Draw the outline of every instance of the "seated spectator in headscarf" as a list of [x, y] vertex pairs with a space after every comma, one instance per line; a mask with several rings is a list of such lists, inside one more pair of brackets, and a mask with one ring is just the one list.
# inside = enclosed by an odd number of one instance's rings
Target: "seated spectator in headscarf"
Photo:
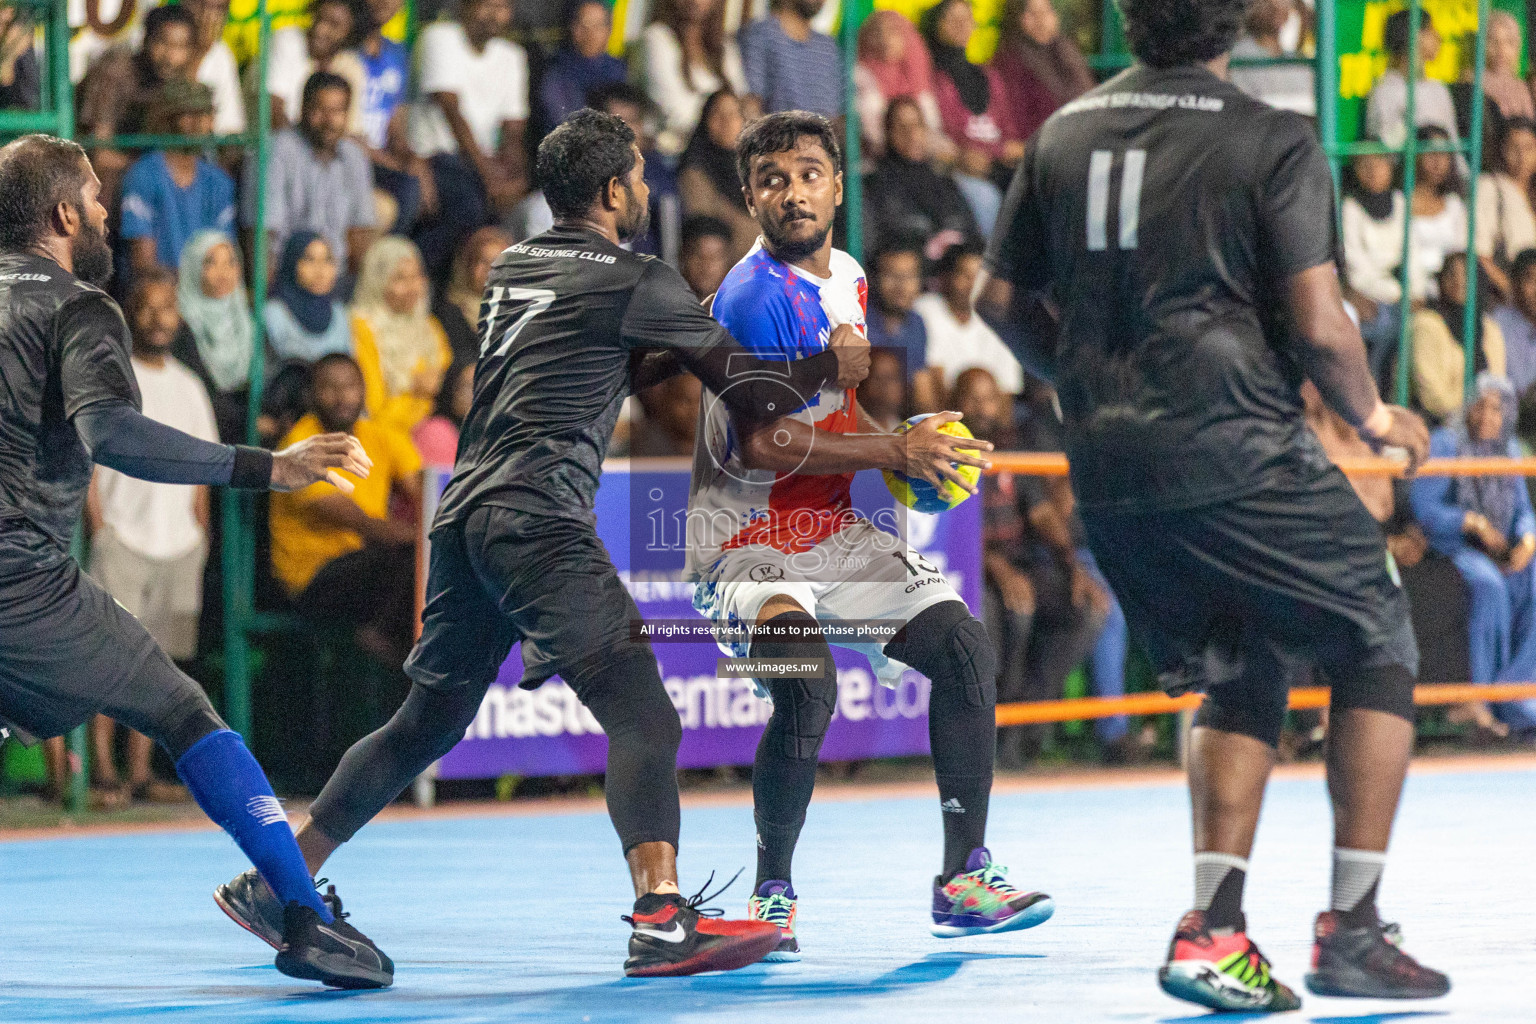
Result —
[[993, 68], [974, 65], [965, 53], [976, 26], [969, 0], [942, 0], [923, 16], [923, 33], [935, 66], [934, 89], [944, 131], [958, 149], [956, 168], [962, 190], [971, 202], [982, 231], [989, 235], [1001, 196], [1025, 150], [1022, 136], [1015, 125], [1002, 76]]
[[508, 233], [497, 227], [486, 227], [478, 230], [465, 240], [454, 260], [449, 283], [432, 305], [432, 314], [445, 332], [454, 360], [472, 362], [477, 358], [480, 347], [478, 332], [479, 313], [491, 265], [514, 240]]
[[[235, 190], [233, 180], [217, 165], [202, 158], [199, 147], [189, 146], [148, 152], [129, 167], [123, 181], [119, 235], [127, 245], [128, 265], [125, 277], [157, 265], [170, 269], [178, 266], [182, 246], [198, 230], [209, 229], [232, 235], [235, 228]], [[200, 83], [173, 80], [162, 87], [152, 108], [150, 130], [157, 133], [196, 136], [212, 131], [212, 100], [210, 90]]]
[[1528, 249], [1516, 255], [1511, 272], [1511, 300], [1494, 310], [1491, 317], [1501, 330], [1505, 345], [1506, 373], [1517, 395], [1523, 400], [1536, 382], [1536, 249]]
[[1008, 98], [1013, 126], [1020, 138], [1028, 140], [1056, 109], [1093, 88], [1097, 84], [1085, 59], [1075, 42], [1061, 32], [1060, 18], [1051, 0], [1007, 0], [1001, 18], [1001, 34], [991, 66], [1001, 76]]
[[365, 387], [365, 410], [371, 421], [406, 434], [432, 412], [453, 356], [443, 329], [428, 310], [428, 284], [418, 250], [407, 240], [389, 235], [374, 242], [366, 254], [351, 306], [354, 351]]
[[177, 302], [184, 324], [172, 347], [171, 354], [195, 373], [210, 393], [221, 442], [228, 444], [245, 443], [253, 333], [251, 310], [243, 282], [238, 249], [226, 233], [205, 229], [192, 236], [183, 248], [179, 262]]
[[729, 225], [715, 218], [703, 216], [693, 216], [684, 221], [680, 251], [679, 271], [699, 300], [705, 300], [714, 295], [734, 264], [732, 257], [732, 233]]
[[600, 86], [625, 81], [629, 69], [623, 61], [607, 53], [607, 47], [612, 28], [612, 19], [607, 4], [601, 0], [576, 0], [568, 6], [565, 42], [545, 66], [537, 91], [537, 103], [541, 129], [548, 131], [585, 106], [587, 94]]
[[450, 468], [454, 465], [460, 430], [472, 404], [475, 368], [475, 359], [456, 359], [445, 375], [445, 384], [438, 396], [434, 414], [417, 425], [412, 434], [412, 439], [424, 464], [429, 467]]
[[37, 110], [40, 105], [40, 79], [39, 64], [34, 47], [34, 29], [32, 23], [17, 6], [0, 7], [0, 110]]
[[[1536, 551], [1536, 518], [1524, 478], [1517, 476], [1421, 476], [1412, 483], [1413, 510], [1433, 546], [1452, 559], [1471, 591], [1469, 634], [1472, 683], [1536, 680], [1536, 573], [1531, 564]], [[1449, 458], [1516, 457], [1520, 452], [1513, 434], [1516, 411], [1514, 391], [1501, 375], [1487, 373], [1479, 375], [1476, 396], [1464, 415], [1431, 435], [1430, 457]], [[1514, 732], [1528, 733], [1536, 729], [1536, 699], [1495, 704], [1495, 714]]]
[[854, 69], [856, 100], [863, 140], [869, 156], [878, 157], [884, 153], [886, 144], [885, 126], [887, 107], [895, 99], [910, 98], [916, 102], [924, 120], [931, 130], [939, 133], [941, 124], [937, 103], [932, 92], [932, 62], [921, 36], [914, 25], [900, 13], [891, 9], [872, 12], [860, 28], [857, 40], [857, 62]]
[[732, 232], [731, 264], [745, 256], [757, 240], [758, 224], [747, 212], [735, 156], [735, 146], [744, 124], [740, 100], [728, 90], [720, 90], [706, 100], [699, 123], [681, 157], [678, 185], [684, 216], [704, 215], [716, 218], [730, 225]]
[[907, 398], [906, 363], [902, 353], [897, 349], [874, 347], [871, 352], [869, 373], [857, 390], [858, 405], [880, 429], [889, 432], [894, 431], [903, 421]]
[[[351, 87], [351, 101], [346, 124], [347, 135], [356, 136], [362, 133], [362, 107], [367, 77], [362, 61], [349, 46], [360, 29], [353, 0], [312, 0], [309, 6], [310, 23], [307, 29], [296, 25], [284, 27], [272, 33], [266, 72], [266, 88], [271, 99], [270, 116], [273, 130], [279, 130], [298, 120], [305, 83], [315, 71], [328, 71], [345, 79]], [[261, 68], [260, 61], [251, 60], [247, 69], [247, 88], [253, 103]]]
[[283, 447], [328, 431], [352, 433], [362, 445], [372, 464], [367, 478], [350, 477], [356, 489], [346, 495], [326, 481], [272, 497], [270, 519], [273, 570], [307, 623], [351, 629], [360, 647], [384, 664], [399, 667], [410, 647], [417, 524], [390, 514], [392, 490], [403, 495], [403, 507], [419, 506], [421, 460], [408, 437], [363, 415], [363, 382], [356, 363], [347, 355], [328, 355], [313, 370], [311, 412], [298, 421], [281, 442]]
[[886, 109], [887, 152], [864, 179], [865, 243], [871, 250], [916, 239], [925, 240], [925, 248], [934, 259], [952, 244], [982, 238], [975, 214], [953, 175], [934, 170], [930, 140], [933, 133], [924, 121], [916, 100], [905, 97], [893, 100]]
[[1536, 122], [1526, 118], [1511, 118], [1503, 121], [1499, 128], [1497, 145], [1489, 161], [1490, 171], [1480, 176], [1476, 202], [1476, 247], [1480, 260], [1480, 271], [1503, 298], [1512, 298], [1510, 272], [1515, 258], [1523, 251], [1536, 247], [1536, 212], [1532, 206], [1532, 189], [1536, 179]]
[[[1231, 82], [1245, 92], [1275, 107], [1312, 116], [1317, 108], [1313, 72], [1307, 63], [1258, 67], [1232, 67]], [[1281, 41], [1281, 33], [1295, 9], [1290, 0], [1257, 0], [1249, 7], [1244, 24], [1244, 33], [1233, 47], [1232, 56], [1235, 60], [1280, 58], [1287, 55]]]
[[1490, 15], [1486, 38], [1486, 62], [1483, 77], [1484, 94], [1493, 104], [1501, 118], [1536, 119], [1536, 109], [1530, 88], [1518, 75], [1523, 46], [1519, 21], [1508, 11], [1495, 9]]
[[331, 353], [351, 354], [352, 340], [349, 318], [336, 293], [340, 270], [327, 240], [315, 231], [301, 230], [289, 235], [280, 258], [271, 297], [266, 304], [267, 341], [277, 359], [312, 364]]
[[[1447, 257], [1439, 277], [1439, 296], [1414, 314], [1412, 325], [1413, 380], [1417, 402], [1436, 421], [1444, 420], [1461, 410], [1464, 398], [1466, 357], [1462, 342], [1467, 295], [1466, 258], [1465, 253], [1454, 253]], [[1475, 324], [1475, 348], [1474, 367], [1478, 373], [1486, 369], [1504, 380], [1506, 371], [1505, 342], [1499, 324], [1482, 312], [1483, 292], [1479, 291]]]

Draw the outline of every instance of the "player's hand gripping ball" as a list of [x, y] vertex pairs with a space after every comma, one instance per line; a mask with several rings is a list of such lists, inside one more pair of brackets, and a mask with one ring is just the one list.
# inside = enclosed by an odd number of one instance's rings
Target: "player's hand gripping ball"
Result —
[[[938, 488], [924, 479], [911, 477], [891, 470], [883, 470], [885, 484], [898, 502], [916, 511], [926, 513], [939, 513], [953, 509], [972, 495], [951, 480], [944, 480], [942, 488]], [[941, 434], [970, 439], [974, 436], [961, 421], [942, 424], [938, 429]], [[972, 487], [979, 480], [982, 472], [980, 467], [951, 464]], [[905, 433], [933, 413], [912, 416], [897, 427], [895, 433]]]

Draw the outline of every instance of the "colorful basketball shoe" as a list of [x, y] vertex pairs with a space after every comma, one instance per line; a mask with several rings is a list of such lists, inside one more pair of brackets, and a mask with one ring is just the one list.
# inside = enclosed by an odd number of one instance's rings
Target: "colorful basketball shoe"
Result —
[[791, 962], [800, 960], [801, 956], [794, 927], [797, 910], [797, 898], [790, 884], [784, 881], [770, 880], [763, 883], [749, 899], [748, 908], [748, 921], [764, 921], [779, 927], [782, 936], [777, 947], [763, 959], [768, 962]]
[[1377, 923], [1356, 927], [1345, 927], [1337, 914], [1331, 911], [1318, 914], [1315, 925], [1315, 942], [1312, 959], [1312, 971], [1305, 976], [1306, 987], [1315, 994], [1329, 996], [1414, 999], [1442, 997], [1450, 990], [1450, 981], [1446, 975], [1423, 966], [1400, 949], [1401, 935], [1397, 925]]
[[1158, 974], [1160, 986], [1170, 996], [1221, 1011], [1280, 1012], [1300, 1009], [1301, 1002], [1294, 992], [1272, 976], [1269, 963], [1243, 930], [1217, 935], [1208, 928], [1204, 912], [1193, 909], [1183, 917], [1171, 942], [1167, 961]]
[[931, 933], [937, 937], [949, 938], [1025, 929], [1041, 924], [1052, 916], [1055, 906], [1048, 895], [1037, 892], [1024, 892], [1007, 883], [1005, 877], [1007, 869], [993, 862], [989, 851], [983, 846], [970, 852], [965, 871], [946, 882], [939, 878], [935, 879]]
[[676, 976], [737, 969], [760, 961], [780, 944], [780, 929], [767, 921], [718, 920], [723, 911], [713, 908], [700, 909], [702, 904], [720, 893], [704, 896], [704, 890], [687, 899], [678, 894], [647, 894], [636, 900], [633, 914], [622, 918], [634, 927], [629, 940], [629, 955], [624, 967], [626, 976]]

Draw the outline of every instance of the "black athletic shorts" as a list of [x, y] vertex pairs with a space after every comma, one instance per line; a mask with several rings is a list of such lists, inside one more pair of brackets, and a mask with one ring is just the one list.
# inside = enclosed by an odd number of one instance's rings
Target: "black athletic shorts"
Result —
[[1106, 514], [1083, 510], [1090, 547], [1168, 691], [1176, 693], [1240, 681], [1287, 682], [1304, 666], [1334, 675], [1397, 664], [1416, 674], [1418, 658], [1406, 597], [1388, 560], [1383, 533], [1340, 470], [1299, 457], [1263, 491], [1208, 506], [1166, 512]]
[[148, 631], [80, 568], [74, 558], [23, 518], [0, 519], [0, 721], [0, 726], [19, 729], [37, 739], [59, 735], [110, 709], [149, 657], [159, 652]]
[[640, 615], [593, 526], [579, 521], [538, 515], [487, 505], [433, 531], [422, 633], [404, 669], [414, 682], [430, 688], [489, 687], [514, 643], [520, 641], [524, 671], [520, 685], [531, 689], [557, 673], [569, 680], [634, 649], [650, 654], [649, 641], [631, 638], [631, 625]]

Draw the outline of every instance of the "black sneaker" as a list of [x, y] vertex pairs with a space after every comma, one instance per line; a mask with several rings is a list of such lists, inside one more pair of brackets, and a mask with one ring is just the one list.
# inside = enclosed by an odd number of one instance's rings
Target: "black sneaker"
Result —
[[393, 983], [394, 963], [372, 941], [346, 922], [346, 914], [336, 914], [333, 923], [326, 924], [312, 907], [291, 901], [284, 909], [283, 947], [274, 960], [277, 970], [291, 977], [319, 981], [329, 986], [346, 989], [383, 988]]
[[622, 918], [633, 926], [625, 968], [627, 977], [676, 976], [737, 969], [760, 961], [779, 945], [781, 928], [767, 921], [721, 920], [721, 909], [699, 909], [702, 904], [725, 889], [706, 897], [702, 888], [697, 895], [686, 899], [678, 894], [648, 894], [636, 900], [633, 915]]
[[1306, 987], [1315, 994], [1327, 996], [1412, 999], [1433, 998], [1448, 994], [1450, 982], [1446, 975], [1423, 966], [1400, 949], [1401, 935], [1396, 925], [1377, 922], [1365, 926], [1345, 927], [1338, 914], [1330, 911], [1319, 914], [1316, 920], [1312, 971], [1305, 976]]
[[[283, 949], [284, 912], [282, 904], [256, 869], [251, 868], [216, 888], [213, 897], [221, 910], [237, 924], [277, 950]], [[322, 896], [334, 916], [340, 916], [343, 907], [333, 885]], [[326, 878], [316, 882], [316, 888], [326, 884]]]

